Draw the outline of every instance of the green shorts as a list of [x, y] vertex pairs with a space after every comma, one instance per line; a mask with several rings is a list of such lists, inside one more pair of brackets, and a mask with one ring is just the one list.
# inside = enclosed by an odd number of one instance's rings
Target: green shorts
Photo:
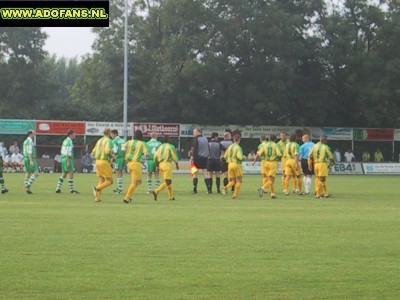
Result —
[[125, 167], [125, 158], [123, 157], [117, 157], [114, 162], [114, 169], [118, 171], [123, 171]]
[[36, 158], [33, 158], [34, 165], [32, 166], [31, 167], [29, 158], [24, 158], [24, 163], [25, 169], [27, 173], [31, 173], [38, 172], [38, 166]]
[[69, 159], [70, 164], [68, 168], [67, 163], [67, 159], [65, 158], [61, 158], [61, 167], [62, 173], [74, 173], [75, 171], [74, 159], [72, 158]]
[[0, 173], [4, 172], [3, 171], [3, 161], [0, 155]]
[[156, 162], [153, 160], [147, 160], [147, 172], [152, 173], [152, 172], [156, 172], [157, 166], [156, 167]]

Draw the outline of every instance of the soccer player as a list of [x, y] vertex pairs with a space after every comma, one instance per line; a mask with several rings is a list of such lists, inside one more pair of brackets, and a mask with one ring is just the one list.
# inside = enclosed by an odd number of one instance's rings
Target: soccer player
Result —
[[286, 132], [282, 131], [281, 133], [280, 131], [280, 140], [277, 144], [282, 151], [281, 163], [282, 173], [282, 177], [281, 179], [283, 190], [285, 190], [285, 176], [286, 158], [286, 146], [288, 142], [287, 139]]
[[4, 194], [10, 191], [5, 187], [5, 181], [3, 177], [3, 159], [4, 153], [2, 144], [0, 144], [0, 177], [1, 193]]
[[149, 194], [153, 191], [152, 184], [152, 175], [154, 172], [155, 183], [155, 187], [158, 188], [160, 184], [159, 173], [157, 169], [156, 164], [154, 160], [154, 156], [158, 149], [162, 144], [161, 142], [157, 140], [158, 137], [156, 133], [152, 132], [150, 136], [152, 138], [146, 143], [147, 151], [148, 149], [147, 162], [147, 190]]
[[264, 186], [267, 183], [268, 179], [267, 175], [265, 173], [264, 166], [265, 162], [265, 158], [264, 154], [259, 154], [261, 153], [260, 150], [267, 142], [266, 137], [265, 135], [261, 135], [260, 140], [260, 144], [258, 145], [258, 149], [257, 153], [253, 162], [253, 167], [255, 164], [255, 163], [260, 156], [261, 160], [261, 164], [260, 171], [262, 179], [262, 184], [260, 185]]
[[123, 150], [122, 152], [122, 145], [126, 143], [125, 139], [119, 137], [118, 132], [117, 130], [111, 130], [111, 134], [113, 149], [112, 149], [114, 160], [114, 168], [117, 179], [117, 187], [113, 192], [117, 194], [122, 194], [123, 192], [123, 171], [125, 167], [125, 154]]
[[[193, 141], [191, 162], [200, 170], [201, 170], [205, 178], [204, 180], [208, 191], [209, 189], [209, 182], [207, 172], [207, 163], [209, 155], [209, 147], [207, 138], [203, 136], [199, 128], [195, 128], [193, 131], [194, 140]], [[193, 187], [192, 194], [197, 194], [198, 176], [198, 171], [193, 176]]]
[[74, 183], [74, 174], [75, 170], [74, 159], [74, 149], [73, 140], [76, 136], [75, 130], [68, 130], [67, 136], [64, 140], [62, 144], [61, 151], [61, 167], [62, 173], [58, 181], [56, 189], [56, 193], [61, 193], [61, 189], [64, 181], [67, 176], [69, 177], [68, 182], [71, 194], [79, 194], [79, 192], [75, 190]]
[[230, 146], [229, 146], [224, 155], [224, 157], [228, 164], [228, 174], [230, 182], [222, 189], [222, 194], [226, 196], [228, 188], [229, 188], [234, 186], [234, 190], [233, 199], [237, 199], [241, 188], [243, 173], [242, 166], [242, 162], [244, 159], [243, 151], [240, 145], [240, 139], [241, 141], [240, 135], [234, 135], [234, 143]]
[[219, 194], [220, 192], [220, 187], [221, 165], [221, 159], [220, 161], [221, 153], [221, 145], [218, 141], [218, 133], [214, 132], [211, 136], [211, 141], [209, 142], [209, 146], [210, 154], [208, 159], [207, 166], [208, 178], [205, 180], [208, 180], [208, 194], [212, 194], [213, 178], [213, 174], [215, 174], [216, 180], [217, 193]]
[[[276, 135], [271, 133], [269, 141], [262, 144], [259, 148], [257, 153], [257, 157], [262, 157], [264, 162], [262, 165], [262, 170], [265, 180], [263, 180], [263, 185], [258, 189], [260, 198], [265, 193], [269, 191], [271, 194], [271, 198], [274, 199], [276, 198], [274, 183], [278, 167], [278, 160], [282, 155], [282, 151], [276, 143]], [[257, 159], [257, 158], [253, 162], [253, 166]]]
[[112, 154], [112, 141], [110, 137], [111, 130], [109, 128], [105, 128], [103, 137], [98, 140], [95, 146], [92, 151], [95, 160], [96, 170], [96, 174], [99, 179], [98, 183], [93, 189], [93, 193], [95, 197], [95, 202], [101, 202], [101, 194], [103, 190], [113, 184], [113, 180], [112, 176], [113, 172], [111, 164]]
[[299, 146], [296, 140], [296, 134], [291, 134], [289, 140], [286, 146], [286, 155], [285, 178], [285, 186], [284, 191], [285, 195], [289, 195], [289, 182], [292, 175], [294, 179], [294, 185], [295, 193], [302, 194], [302, 185], [297, 183], [297, 178], [300, 173], [299, 158]]
[[314, 146], [314, 144], [310, 139], [309, 134], [308, 136], [307, 134], [302, 136], [302, 140], [303, 144], [300, 146], [299, 153], [299, 158], [304, 176], [303, 181], [305, 189], [305, 195], [310, 195], [310, 192], [312, 183], [313, 169], [310, 170], [308, 166], [308, 158], [311, 151]]
[[176, 164], [176, 169], [179, 170], [178, 157], [175, 147], [171, 144], [168, 136], [164, 136], [164, 141], [161, 147], [159, 147], [154, 157], [156, 163], [163, 177], [164, 181], [157, 189], [152, 192], [153, 198], [156, 202], [159, 193], [166, 188], [168, 194], [169, 200], [174, 201], [175, 199], [173, 195], [172, 186], [172, 167], [171, 163], [172, 161]]
[[326, 183], [326, 179], [330, 170], [328, 168], [334, 161], [333, 155], [327, 143], [327, 136], [321, 136], [320, 141], [316, 144], [315, 144], [310, 153], [308, 159], [308, 166], [311, 171], [313, 167], [316, 177], [315, 185], [316, 187], [316, 198], [319, 199], [323, 197], [327, 198], [331, 196], [327, 191]]
[[33, 130], [29, 131], [28, 132], [27, 137], [23, 144], [24, 165], [26, 170], [25, 183], [25, 190], [27, 194], [32, 194], [32, 192], [30, 188], [35, 181], [39, 175], [39, 171], [36, 156], [36, 150], [34, 144], [34, 138], [35, 134]]
[[224, 157], [225, 152], [228, 147], [233, 144], [231, 134], [232, 133], [226, 132], [224, 134], [224, 140], [220, 142], [221, 146], [221, 172], [223, 176], [223, 186], [224, 186], [228, 185], [229, 181], [228, 176], [228, 165]]
[[128, 204], [132, 202], [132, 196], [135, 190], [142, 182], [142, 163], [143, 155], [147, 153], [147, 148], [143, 140], [143, 134], [141, 130], [136, 130], [133, 139], [128, 141], [123, 148], [125, 151], [125, 158], [129, 172], [130, 172], [131, 180], [130, 184], [123, 200], [124, 203]]

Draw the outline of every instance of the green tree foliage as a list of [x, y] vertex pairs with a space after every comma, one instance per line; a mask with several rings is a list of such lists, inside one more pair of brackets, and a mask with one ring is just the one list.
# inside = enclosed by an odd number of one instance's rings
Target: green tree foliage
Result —
[[[400, 41], [396, 38], [400, 32], [400, 8], [397, 1], [383, 0], [378, 1], [350, 0], [335, 1], [325, 0], [140, 0], [131, 3], [129, 18], [129, 121], [185, 122], [219, 124], [262, 124], [336, 126], [400, 127], [399, 87], [400, 71]], [[3, 100], [0, 105], [2, 115], [12, 113], [6, 103], [35, 103], [35, 115], [53, 118], [120, 121], [122, 117], [123, 79], [124, 0], [111, 1], [110, 28], [95, 28], [96, 38], [92, 53], [85, 56], [81, 62], [45, 57], [42, 47], [45, 37], [39, 29], [2, 29], [0, 36], [0, 66], [1, 74], [0, 89]], [[14, 112], [15, 117], [32, 116], [32, 110]]]

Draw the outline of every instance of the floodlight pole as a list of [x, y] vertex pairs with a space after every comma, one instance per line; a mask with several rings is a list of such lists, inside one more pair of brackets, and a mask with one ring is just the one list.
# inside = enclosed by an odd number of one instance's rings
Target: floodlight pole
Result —
[[125, 15], [124, 22], [125, 20], [124, 31], [124, 79], [123, 106], [123, 124], [124, 136], [126, 140], [128, 136], [128, 129], [127, 125], [128, 119], [128, 69], [128, 0], [125, 0]]

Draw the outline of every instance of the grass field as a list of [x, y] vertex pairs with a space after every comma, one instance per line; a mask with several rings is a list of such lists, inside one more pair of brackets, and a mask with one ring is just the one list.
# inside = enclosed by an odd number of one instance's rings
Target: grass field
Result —
[[279, 188], [278, 199], [259, 198], [256, 190], [260, 180], [256, 175], [245, 177], [240, 199], [236, 200], [218, 195], [204, 195], [204, 185], [199, 185], [199, 195], [190, 195], [191, 179], [188, 175], [175, 176], [175, 189], [176, 202], [169, 202], [165, 192], [159, 196], [159, 201], [155, 202], [146, 194], [144, 185], [137, 188], [133, 205], [124, 205], [120, 196], [113, 195], [110, 189], [104, 192], [102, 204], [94, 203], [91, 188], [96, 181], [95, 175], [77, 174], [75, 184], [81, 195], [70, 195], [66, 183], [61, 194], [54, 193], [57, 176], [52, 174], [42, 174], [32, 188], [34, 195], [27, 195], [22, 191], [23, 174], [4, 174], [10, 194], [0, 195], [0, 299], [274, 299], [400, 299], [400, 224], [399, 177], [329, 176], [329, 190], [335, 197], [328, 200], [317, 200], [312, 197], [283, 196]]

